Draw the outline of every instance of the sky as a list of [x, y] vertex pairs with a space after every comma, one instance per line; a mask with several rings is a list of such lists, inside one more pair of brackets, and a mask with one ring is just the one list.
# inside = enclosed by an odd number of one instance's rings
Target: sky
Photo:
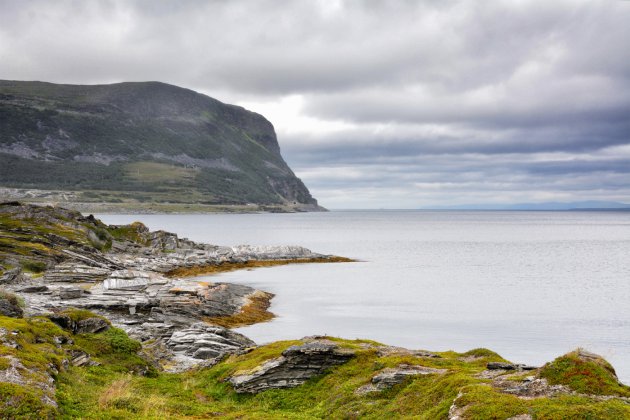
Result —
[[0, 79], [86, 84], [157, 80], [189, 88], [226, 102], [237, 104], [264, 115], [274, 124], [283, 156], [321, 204], [329, 208], [428, 208], [442, 206], [597, 200], [630, 202], [630, 0], [591, 1], [569, 0], [452, 1], [446, 0], [408, 1], [281, 1], [277, 0], [179, 1], [0, 0]]

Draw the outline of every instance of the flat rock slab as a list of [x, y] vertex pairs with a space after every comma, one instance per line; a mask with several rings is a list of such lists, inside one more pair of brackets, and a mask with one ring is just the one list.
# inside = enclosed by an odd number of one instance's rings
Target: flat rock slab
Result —
[[440, 369], [416, 365], [402, 364], [395, 368], [386, 368], [372, 378], [371, 383], [363, 386], [356, 390], [356, 394], [366, 394], [366, 393], [382, 391], [390, 388], [403, 382], [408, 378], [421, 375], [439, 374], [440, 375], [446, 373], [447, 369]]
[[346, 363], [354, 356], [354, 352], [349, 349], [341, 348], [335, 344], [314, 341], [304, 344], [290, 347], [283, 352], [281, 357], [269, 361], [253, 369], [252, 373], [233, 376], [228, 381], [238, 393], [257, 393], [269, 389], [297, 387], [313, 377], [322, 374], [329, 368]]

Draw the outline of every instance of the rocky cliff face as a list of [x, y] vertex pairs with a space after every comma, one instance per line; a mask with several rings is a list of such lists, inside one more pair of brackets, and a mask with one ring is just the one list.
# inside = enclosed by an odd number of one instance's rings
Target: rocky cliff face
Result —
[[317, 203], [304, 185], [283, 160], [272, 124], [260, 115], [183, 88], [156, 82], [85, 86], [30, 82], [0, 81], [0, 187], [71, 191], [76, 195], [75, 201], [97, 200], [113, 202], [131, 200], [156, 202], [218, 204], [256, 204], [282, 206], [298, 209], [317, 209]]

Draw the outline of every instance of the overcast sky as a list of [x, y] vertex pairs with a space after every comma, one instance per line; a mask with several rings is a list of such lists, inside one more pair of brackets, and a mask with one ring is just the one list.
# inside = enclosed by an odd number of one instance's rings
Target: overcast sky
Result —
[[537, 1], [298, 1], [262, 0], [240, 1], [50, 1], [0, 0], [0, 79], [33, 80], [83, 84], [157, 80], [197, 90], [225, 102], [238, 104], [264, 115], [275, 125], [283, 155], [321, 204], [330, 208], [414, 208], [464, 204], [595, 200], [630, 201], [630, 1], [541, 0]]

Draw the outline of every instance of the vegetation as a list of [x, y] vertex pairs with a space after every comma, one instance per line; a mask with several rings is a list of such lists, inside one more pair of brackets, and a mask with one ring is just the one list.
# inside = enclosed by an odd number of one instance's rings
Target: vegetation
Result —
[[113, 240], [125, 240], [146, 245], [147, 239], [143, 234], [149, 231], [142, 223], [136, 223], [126, 226], [108, 226], [91, 216], [85, 217], [77, 212], [56, 207], [23, 206], [18, 203], [0, 203], [0, 276], [5, 271], [20, 266], [23, 271], [37, 275], [43, 273], [48, 267], [66, 259], [64, 251], [75, 247], [97, 251], [105, 251], [111, 248]]
[[[503, 393], [489, 384], [489, 380], [477, 377], [489, 361], [504, 361], [495, 353], [481, 348], [467, 353], [446, 352], [438, 353], [440, 358], [419, 357], [405, 352], [378, 355], [378, 343], [362, 340], [329, 339], [354, 350], [356, 355], [350, 362], [334, 368], [327, 374], [314, 378], [298, 388], [266, 391], [255, 395], [236, 394], [225, 380], [232, 375], [246, 373], [267, 361], [278, 357], [285, 349], [302, 341], [282, 341], [259, 347], [246, 354], [229, 357], [212, 368], [201, 368], [178, 374], [158, 372], [137, 354], [140, 344], [115, 327], [98, 334], [71, 334], [44, 318], [17, 319], [0, 317], [0, 331], [15, 332], [16, 348], [0, 345], [0, 372], [8, 367], [7, 356], [17, 358], [28, 371], [32, 381], [41, 380], [48, 374], [56, 377], [56, 398], [58, 409], [43, 402], [44, 391], [32, 385], [0, 382], [0, 417], [115, 419], [140, 418], [203, 418], [208, 417], [277, 419], [362, 418], [409, 417], [431, 419], [446, 418], [455, 398], [457, 407], [464, 407], [463, 418], [478, 419], [504, 419], [521, 414], [530, 414], [536, 419], [586, 418], [591, 419], [630, 418], [630, 404], [620, 399], [601, 399], [587, 395], [566, 395], [550, 398], [525, 399]], [[370, 382], [372, 377], [386, 368], [396, 367], [402, 364], [419, 365], [448, 370], [445, 374], [423, 375], [412, 378], [385, 391], [362, 394], [355, 390]], [[68, 366], [63, 362], [73, 350], [86, 352], [99, 366]], [[68, 315], [78, 320], [95, 315], [85, 311], [68, 311]], [[541, 376], [559, 363], [560, 358], [540, 370]]]
[[223, 204], [316, 204], [307, 189], [282, 159], [272, 125], [260, 115], [218, 101], [192, 91], [161, 83], [126, 83], [96, 86], [53, 85], [48, 83], [0, 81], [0, 185], [6, 187], [29, 188], [80, 192], [78, 201], [194, 203], [214, 205]]
[[560, 357], [545, 365], [541, 370], [540, 375], [548, 380], [550, 384], [555, 384], [566, 385], [575, 391], [583, 394], [606, 395], [616, 395], [626, 397], [630, 397], [630, 387], [624, 385], [618, 382], [615, 372], [612, 366], [604, 360], [597, 358], [589, 358], [581, 355], [582, 350], [577, 350]]

